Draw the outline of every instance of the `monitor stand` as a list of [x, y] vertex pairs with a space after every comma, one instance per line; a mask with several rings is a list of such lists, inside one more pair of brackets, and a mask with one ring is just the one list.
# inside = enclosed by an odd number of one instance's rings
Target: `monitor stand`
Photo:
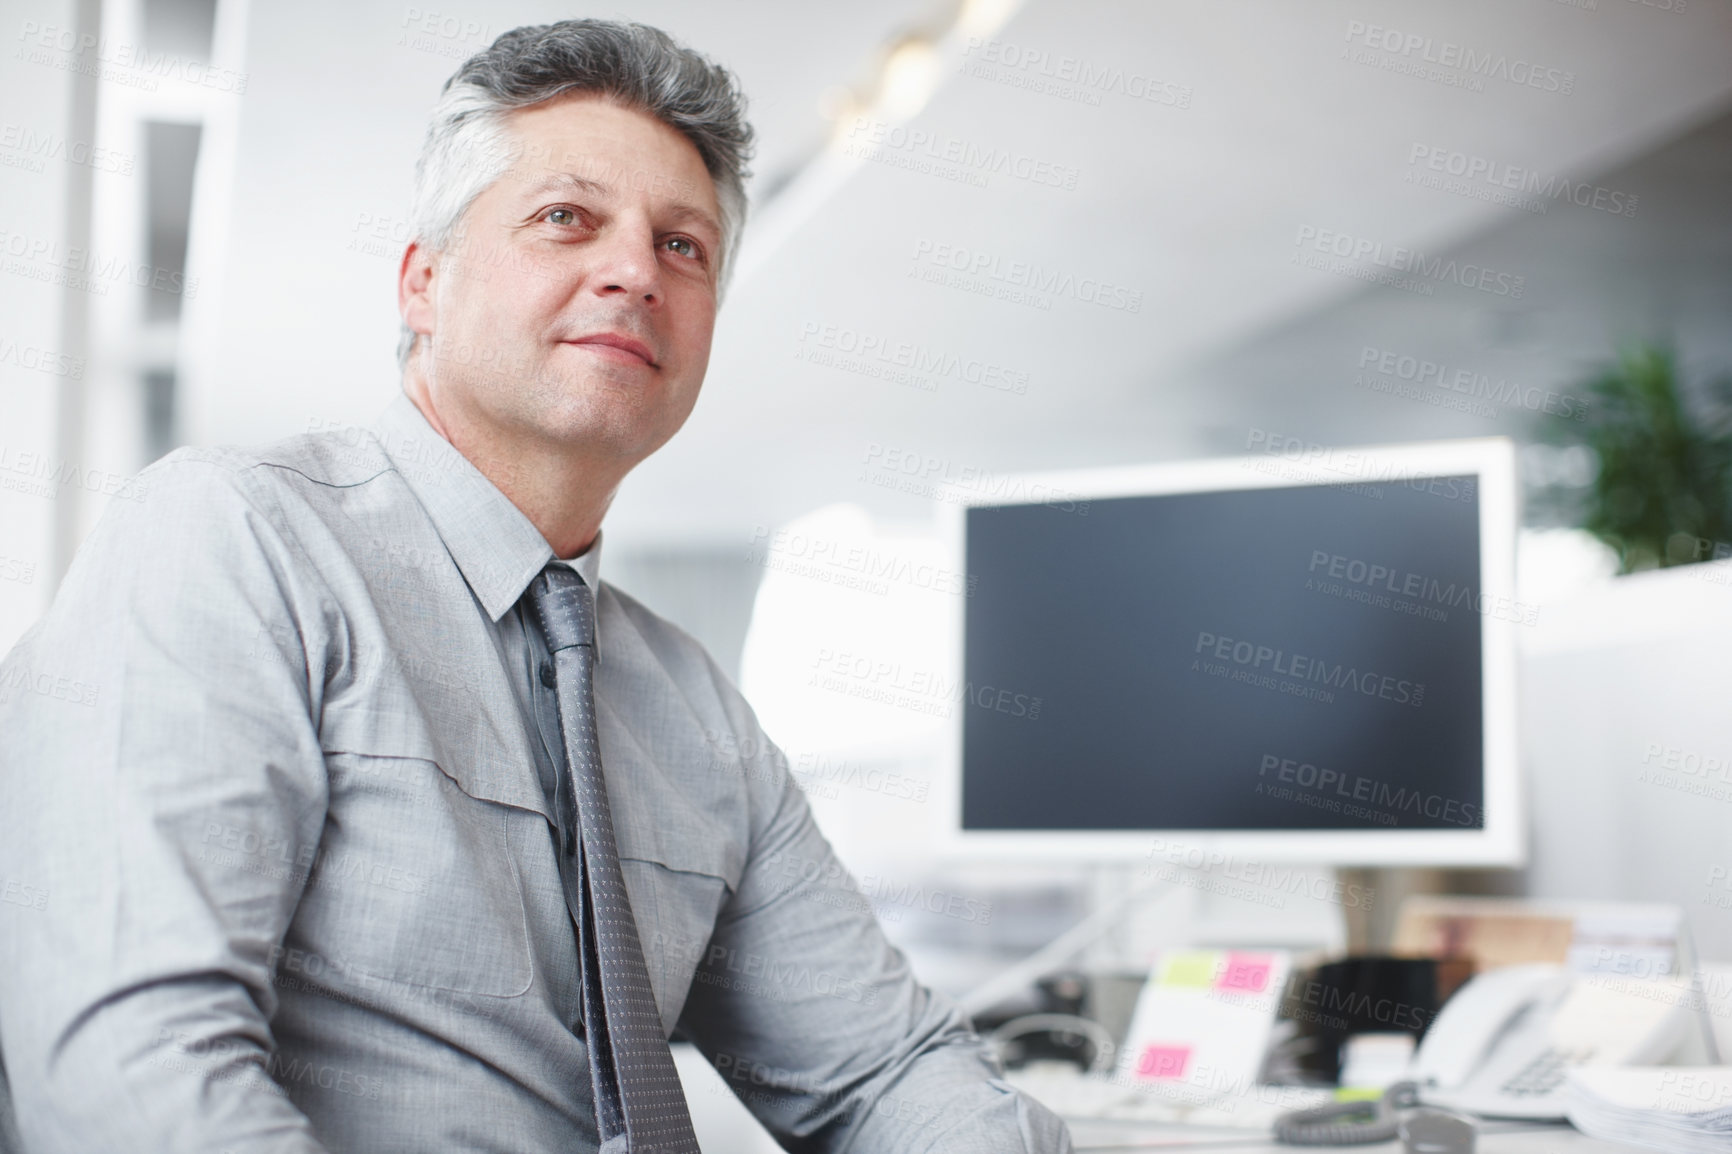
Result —
[[1361, 881], [1363, 874], [1322, 865], [1275, 864], [1233, 859], [1230, 855], [1219, 861], [1190, 862], [1155, 858], [1139, 863], [1096, 866], [1090, 876], [1091, 907], [1098, 910], [1117, 903], [1124, 913], [1083, 957], [1086, 967], [1097, 972], [1145, 972], [1159, 952], [1176, 948], [1280, 948], [1301, 954], [1345, 952], [1349, 941], [1347, 915], [1370, 908], [1377, 898]]

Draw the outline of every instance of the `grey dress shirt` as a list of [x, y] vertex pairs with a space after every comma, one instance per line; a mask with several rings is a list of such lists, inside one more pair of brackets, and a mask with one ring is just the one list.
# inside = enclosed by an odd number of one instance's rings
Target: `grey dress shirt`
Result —
[[[33, 1151], [563, 1152], [596, 1150], [572, 924], [561, 894], [549, 799], [552, 765], [535, 630], [525, 630], [516, 603], [552, 551], [521, 513], [399, 397], [373, 427], [296, 437], [261, 450], [179, 450], [147, 470], [142, 500], [115, 500], [80, 552], [50, 610], [0, 666], [0, 1045], [20, 1133]], [[599, 585], [597, 699], [600, 744], [623, 868], [664, 1026], [693, 1040], [749, 1108], [791, 1151], [1068, 1151], [1063, 1123], [1009, 1087], [953, 1005], [919, 985], [815, 827], [803, 796], [736, 689], [695, 641], [610, 585]], [[594, 580], [598, 549], [576, 562]]]

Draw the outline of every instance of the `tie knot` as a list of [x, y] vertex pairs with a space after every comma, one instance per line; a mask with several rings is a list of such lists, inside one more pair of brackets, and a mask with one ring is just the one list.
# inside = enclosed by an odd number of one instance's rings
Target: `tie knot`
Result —
[[595, 635], [595, 610], [593, 593], [580, 576], [569, 567], [555, 563], [549, 565], [531, 582], [528, 593], [529, 604], [546, 640], [550, 653], [575, 646], [593, 646]]

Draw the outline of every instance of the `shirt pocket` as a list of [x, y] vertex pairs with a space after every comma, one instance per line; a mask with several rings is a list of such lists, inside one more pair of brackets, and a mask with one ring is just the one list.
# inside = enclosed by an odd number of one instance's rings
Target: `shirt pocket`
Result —
[[[676, 855], [621, 855], [621, 869], [639, 932], [647, 967], [666, 1034], [671, 1034], [682, 1012], [696, 970], [708, 947], [718, 916], [730, 890], [720, 852], [709, 861], [689, 850]], [[677, 857], [677, 865], [656, 857]]]
[[430, 758], [325, 750], [331, 792], [323, 836], [310, 867], [295, 927], [298, 944], [322, 957], [334, 983], [376, 990], [379, 980], [424, 989], [503, 997], [521, 996], [533, 982], [533, 967], [520, 878], [505, 835], [510, 807], [468, 795]]

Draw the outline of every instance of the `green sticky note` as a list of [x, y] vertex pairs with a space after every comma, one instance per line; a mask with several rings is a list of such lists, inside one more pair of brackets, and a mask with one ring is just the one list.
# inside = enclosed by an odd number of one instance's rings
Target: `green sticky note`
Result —
[[1186, 951], [1163, 956], [1160, 984], [1173, 987], [1206, 989], [1212, 986], [1222, 958], [1218, 951]]
[[1344, 1087], [1334, 1091], [1334, 1101], [1339, 1102], [1354, 1102], [1358, 1101], [1373, 1102], [1380, 1100], [1384, 1094], [1384, 1089], [1375, 1087]]

